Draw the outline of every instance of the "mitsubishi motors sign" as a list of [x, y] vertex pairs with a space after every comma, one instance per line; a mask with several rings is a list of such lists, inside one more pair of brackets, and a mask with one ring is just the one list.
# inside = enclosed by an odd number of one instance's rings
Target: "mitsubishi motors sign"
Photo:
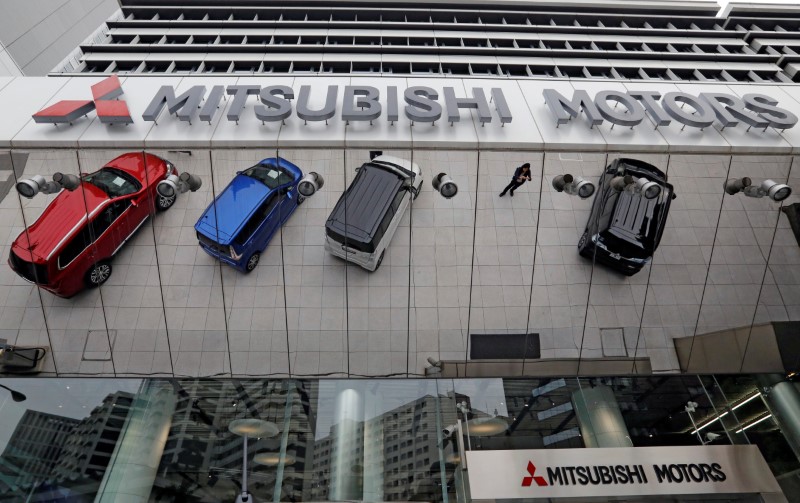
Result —
[[466, 453], [471, 495], [473, 500], [485, 500], [614, 496], [729, 494], [782, 494], [778, 484], [756, 446], [748, 445], [730, 446], [664, 447], [475, 451]]

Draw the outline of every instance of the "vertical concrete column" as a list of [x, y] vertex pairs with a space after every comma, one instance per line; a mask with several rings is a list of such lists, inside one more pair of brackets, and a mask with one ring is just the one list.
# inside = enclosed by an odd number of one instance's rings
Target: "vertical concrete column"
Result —
[[332, 455], [331, 462], [331, 472], [329, 496], [332, 501], [351, 500], [360, 500], [362, 496], [362, 474], [358, 468], [359, 459], [356, 455], [355, 448], [363, 444], [363, 403], [361, 394], [357, 390], [350, 388], [345, 388], [338, 393], [335, 406], [333, 432], [333, 447], [335, 451]]
[[629, 447], [633, 445], [612, 389], [604, 385], [594, 387], [578, 389], [572, 393], [572, 401], [585, 447]]
[[779, 426], [781, 431], [797, 458], [800, 459], [800, 392], [796, 384], [785, 380], [783, 376], [779, 374], [756, 375], [756, 379], [767, 406]]
[[154, 484], [162, 455], [169, 434], [176, 405], [176, 394], [169, 381], [157, 380], [146, 380], [135, 398], [127, 419], [95, 499], [95, 503], [109, 503], [123, 501], [127, 503], [147, 503]]
[[370, 390], [365, 391], [364, 424], [364, 433], [363, 486], [363, 502], [379, 502], [384, 501], [384, 432], [383, 423], [380, 419], [383, 404], [382, 395], [376, 389]]

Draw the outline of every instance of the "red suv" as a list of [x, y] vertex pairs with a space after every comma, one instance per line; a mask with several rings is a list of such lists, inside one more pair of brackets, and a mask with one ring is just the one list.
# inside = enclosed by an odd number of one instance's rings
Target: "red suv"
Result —
[[111, 161], [94, 174], [81, 174], [79, 187], [75, 191], [62, 190], [37, 220], [18, 236], [12, 245], [9, 260], [10, 267], [22, 277], [61, 297], [71, 297], [84, 289], [101, 285], [109, 278], [112, 272], [111, 259], [153, 212], [153, 208], [162, 212], [173, 205], [176, 197], [166, 198], [157, 193], [156, 186], [169, 175], [178, 173], [170, 162], [153, 155], [138, 152], [124, 154]]

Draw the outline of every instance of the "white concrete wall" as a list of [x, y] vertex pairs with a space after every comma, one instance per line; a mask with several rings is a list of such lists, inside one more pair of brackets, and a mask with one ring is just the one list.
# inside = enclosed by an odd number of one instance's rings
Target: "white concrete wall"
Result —
[[8, 52], [5, 46], [0, 42], [0, 76], [23, 76], [22, 72], [14, 59]]
[[[0, 42], [5, 49], [0, 54], [1, 72], [5, 75], [25, 75], [32, 76], [45, 75], [67, 56], [72, 50], [91, 34], [119, 8], [118, 0], [4, 0], [0, 9]], [[9, 65], [16, 61], [17, 73], [13, 73], [15, 69]]]

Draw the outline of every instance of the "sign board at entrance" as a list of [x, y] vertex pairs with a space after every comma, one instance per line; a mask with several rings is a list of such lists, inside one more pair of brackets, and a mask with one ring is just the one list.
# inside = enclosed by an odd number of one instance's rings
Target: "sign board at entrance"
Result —
[[471, 495], [474, 500], [485, 500], [614, 496], [727, 494], [757, 493], [781, 494], [781, 489], [756, 446], [748, 445], [723, 446], [606, 448], [473, 451], [466, 453]]

